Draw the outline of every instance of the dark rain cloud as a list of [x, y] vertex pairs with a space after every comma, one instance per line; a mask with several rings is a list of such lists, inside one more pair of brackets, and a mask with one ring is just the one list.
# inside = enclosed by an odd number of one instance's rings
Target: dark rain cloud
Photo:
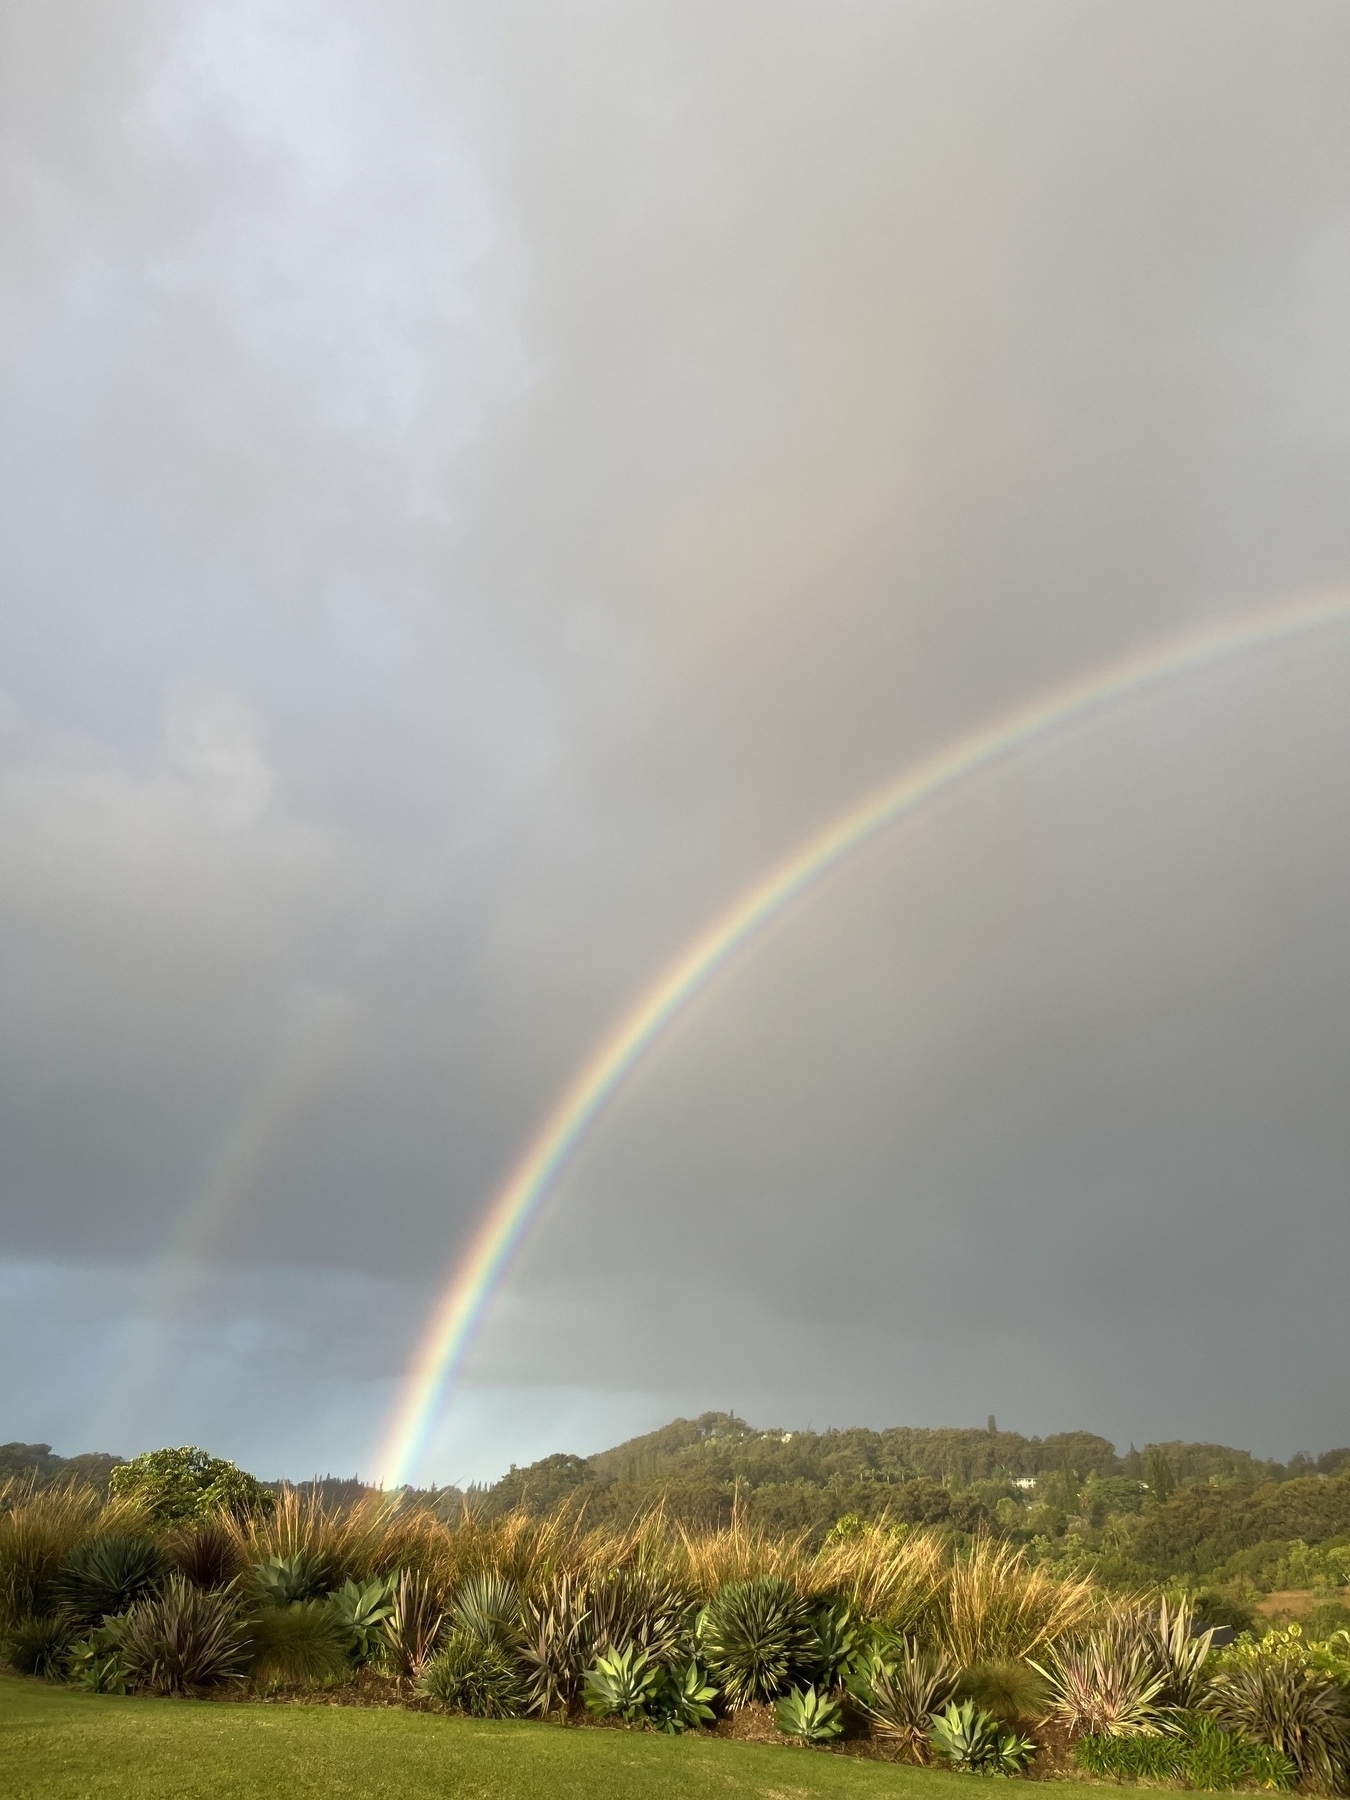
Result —
[[[268, 1468], [361, 1463], [434, 1283], [559, 1084], [660, 962], [775, 854], [910, 756], [1073, 672], [1187, 625], [1350, 577], [1346, 18], [1336, 6], [884, 6], [286, 7], [240, 4], [29, 8], [5, 24], [0, 673], [0, 1212], [13, 1434], [118, 1447], [197, 1436]], [[428, 1469], [460, 1477], [714, 1404], [787, 1424], [966, 1420], [1228, 1438], [1277, 1453], [1345, 1438], [1333, 1321], [1346, 1269], [1346, 639], [1289, 647], [1137, 702], [916, 820], [817, 895], [700, 1005], [574, 1164], [482, 1337]]]

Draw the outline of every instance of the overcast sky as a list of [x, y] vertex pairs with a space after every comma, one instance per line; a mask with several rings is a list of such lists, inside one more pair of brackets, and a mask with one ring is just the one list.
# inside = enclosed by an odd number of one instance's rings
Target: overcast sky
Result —
[[[1, 24], [0, 459], [0, 1436], [125, 1452], [192, 1440], [264, 1473], [366, 1472], [405, 1357], [495, 1186], [604, 1027], [700, 926], [773, 858], [908, 760], [1072, 674], [1178, 631], [1350, 579], [1350, 20], [1343, 2], [765, 0], [453, 5], [439, 0], [9, 0]], [[739, 964], [648, 1063], [567, 1173], [497, 1300], [419, 1473], [459, 1482], [718, 1406], [781, 1426], [973, 1423], [1227, 1441], [1278, 1456], [1350, 1441], [1343, 1298], [1350, 1269], [1350, 629], [1159, 689], [965, 788], [838, 873]]]

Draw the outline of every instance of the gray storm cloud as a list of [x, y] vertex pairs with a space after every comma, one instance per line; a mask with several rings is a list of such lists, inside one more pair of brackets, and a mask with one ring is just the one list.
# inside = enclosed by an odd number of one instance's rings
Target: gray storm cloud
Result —
[[[0, 317], [0, 845], [0, 1208], [8, 1435], [124, 1449], [192, 1437], [271, 1469], [361, 1465], [436, 1284], [552, 1096], [612, 1017], [675, 949], [772, 857], [909, 758], [1074, 672], [1177, 630], [1350, 576], [1350, 388], [1349, 25], [1335, 5], [477, 6], [135, 5], [11, 8], [1, 55], [6, 254]], [[1347, 640], [1324, 638], [1152, 695], [917, 819], [811, 899], [701, 1004], [574, 1162], [487, 1325], [426, 1472], [461, 1478], [715, 1403], [786, 1424], [966, 1420], [1227, 1439], [1284, 1454], [1347, 1436], [1333, 1322], [1347, 1266]]]

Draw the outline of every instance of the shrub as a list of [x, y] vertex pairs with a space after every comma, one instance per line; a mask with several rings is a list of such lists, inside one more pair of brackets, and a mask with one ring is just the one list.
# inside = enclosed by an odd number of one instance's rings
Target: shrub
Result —
[[1072, 1734], [1114, 1735], [1156, 1732], [1167, 1679], [1150, 1654], [1150, 1644], [1123, 1618], [1082, 1640], [1051, 1645], [1044, 1661], [1031, 1664], [1045, 1679], [1048, 1690], [1047, 1717], [1057, 1719]]
[[602, 1579], [592, 1582], [590, 1593], [590, 1634], [594, 1653], [604, 1653], [633, 1642], [643, 1648], [654, 1661], [666, 1663], [690, 1652], [689, 1629], [693, 1608], [687, 1590], [668, 1572], [640, 1563], [608, 1572]]
[[334, 1614], [347, 1636], [350, 1654], [357, 1663], [369, 1660], [378, 1646], [382, 1627], [393, 1613], [394, 1578], [376, 1577], [362, 1584], [349, 1580], [331, 1596], [330, 1603]]
[[897, 1744], [908, 1757], [921, 1763], [927, 1760], [933, 1716], [950, 1702], [956, 1689], [958, 1672], [954, 1663], [942, 1653], [923, 1650], [914, 1638], [904, 1638], [877, 1651], [851, 1673], [848, 1684], [851, 1696], [869, 1716], [878, 1735]]
[[644, 1715], [655, 1698], [660, 1676], [660, 1669], [640, 1646], [631, 1643], [601, 1656], [585, 1676], [585, 1702], [587, 1709], [600, 1716], [616, 1716], [633, 1723]]
[[288, 1557], [275, 1555], [253, 1569], [253, 1584], [259, 1599], [266, 1605], [282, 1607], [301, 1601], [316, 1599], [327, 1591], [326, 1571], [321, 1561], [302, 1552]]
[[1200, 1628], [1192, 1604], [1185, 1598], [1171, 1603], [1164, 1597], [1156, 1614], [1149, 1617], [1147, 1626], [1151, 1650], [1164, 1679], [1160, 1700], [1167, 1707], [1193, 1709], [1203, 1691], [1207, 1680], [1206, 1668], [1213, 1644], [1213, 1628]]
[[415, 1681], [421, 1676], [436, 1647], [444, 1617], [428, 1582], [417, 1571], [405, 1570], [398, 1577], [393, 1590], [389, 1613], [381, 1629], [381, 1653], [398, 1679]]
[[990, 1714], [978, 1708], [971, 1699], [960, 1703], [952, 1703], [933, 1720], [930, 1739], [939, 1756], [952, 1767], [974, 1773], [1011, 1775], [1023, 1773], [1035, 1755], [1035, 1745], [1028, 1739], [1004, 1730]]
[[1085, 1771], [1096, 1778], [1123, 1781], [1179, 1781], [1192, 1788], [1207, 1791], [1257, 1787], [1272, 1790], [1288, 1789], [1297, 1779], [1297, 1770], [1290, 1759], [1270, 1746], [1224, 1728], [1206, 1714], [1192, 1713], [1177, 1716], [1174, 1731], [1164, 1734], [1138, 1734], [1123, 1736], [1091, 1735], [1080, 1738], [1074, 1746], [1074, 1757]]
[[233, 1590], [201, 1591], [178, 1575], [169, 1576], [161, 1593], [139, 1602], [128, 1615], [121, 1636], [121, 1650], [129, 1685], [158, 1695], [183, 1695], [204, 1687], [240, 1679], [248, 1637]]
[[4, 1635], [3, 1646], [5, 1659], [19, 1673], [59, 1680], [65, 1675], [78, 1631], [78, 1622], [65, 1612], [57, 1611], [34, 1615], [14, 1621]]
[[126, 1623], [125, 1616], [111, 1615], [72, 1648], [66, 1677], [74, 1684], [88, 1691], [99, 1693], [125, 1693], [128, 1680], [128, 1670], [121, 1653], [121, 1641]]
[[122, 1613], [158, 1586], [167, 1572], [165, 1559], [158, 1546], [148, 1539], [106, 1533], [83, 1542], [73, 1550], [53, 1584], [63, 1604], [78, 1619], [95, 1623], [106, 1615]]
[[254, 1478], [228, 1461], [213, 1457], [193, 1446], [148, 1452], [111, 1470], [110, 1489], [114, 1495], [138, 1500], [155, 1519], [164, 1523], [200, 1518], [219, 1511], [242, 1515], [270, 1510], [276, 1498]]
[[105, 1529], [135, 1527], [140, 1511], [133, 1504], [104, 1509], [93, 1490], [69, 1485], [7, 1495], [8, 1504], [0, 1509], [0, 1626], [31, 1616], [49, 1615], [59, 1609], [55, 1585], [59, 1572], [75, 1548], [103, 1525]]
[[520, 1600], [515, 1584], [504, 1576], [492, 1571], [480, 1571], [465, 1580], [456, 1596], [452, 1610], [453, 1629], [484, 1642], [511, 1645], [517, 1635], [520, 1621]]
[[663, 1667], [651, 1707], [651, 1714], [667, 1733], [676, 1733], [710, 1724], [715, 1717], [712, 1704], [718, 1691], [695, 1661], [691, 1660], [685, 1667]]
[[249, 1659], [251, 1676], [259, 1683], [313, 1683], [333, 1679], [348, 1672], [350, 1637], [333, 1607], [314, 1599], [264, 1607], [249, 1620]]
[[1273, 1633], [1261, 1643], [1242, 1639], [1225, 1655], [1203, 1702], [1225, 1727], [1272, 1746], [1293, 1761], [1304, 1784], [1326, 1792], [1341, 1792], [1350, 1762], [1350, 1714], [1346, 1694], [1326, 1669], [1318, 1666], [1312, 1648], [1290, 1633]]
[[1043, 1567], [1030, 1567], [1023, 1554], [1007, 1545], [982, 1539], [952, 1563], [935, 1603], [935, 1630], [946, 1651], [964, 1668], [1003, 1658], [1027, 1658], [1050, 1643], [1086, 1628], [1098, 1605], [1097, 1592], [1088, 1580], [1077, 1577], [1062, 1580]]
[[784, 1691], [797, 1671], [809, 1661], [811, 1637], [806, 1606], [789, 1584], [779, 1577], [763, 1577], [723, 1588], [705, 1610], [700, 1621], [700, 1641], [709, 1666], [733, 1711], [752, 1701], [771, 1701]]
[[842, 1710], [827, 1694], [811, 1685], [804, 1689], [793, 1689], [779, 1699], [774, 1708], [774, 1721], [781, 1734], [807, 1744], [824, 1743], [840, 1735], [843, 1728]]
[[580, 1694], [591, 1646], [589, 1593], [584, 1583], [567, 1574], [562, 1574], [543, 1597], [524, 1603], [518, 1652], [526, 1671], [530, 1709], [544, 1716], [567, 1712]]
[[418, 1681], [418, 1691], [441, 1707], [481, 1717], [519, 1717], [526, 1709], [529, 1697], [517, 1665], [506, 1646], [496, 1640], [459, 1630], [452, 1632], [443, 1649], [429, 1660]]
[[1042, 1676], [1026, 1662], [1016, 1658], [996, 1658], [964, 1671], [957, 1688], [958, 1697], [974, 1699], [979, 1707], [991, 1713], [1002, 1723], [1042, 1717], [1048, 1697]]
[[243, 1572], [244, 1565], [233, 1536], [219, 1520], [206, 1518], [171, 1532], [165, 1540], [164, 1548], [169, 1564], [197, 1587], [210, 1590], [227, 1586]]

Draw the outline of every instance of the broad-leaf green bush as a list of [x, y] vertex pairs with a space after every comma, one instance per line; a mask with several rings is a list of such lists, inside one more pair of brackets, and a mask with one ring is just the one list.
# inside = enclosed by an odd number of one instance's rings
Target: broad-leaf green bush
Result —
[[367, 1662], [377, 1649], [382, 1626], [392, 1615], [395, 1580], [388, 1577], [375, 1577], [363, 1584], [350, 1579], [332, 1594], [330, 1602], [335, 1615], [347, 1635], [352, 1659], [359, 1663]]
[[1270, 1634], [1263, 1640], [1241, 1639], [1224, 1654], [1202, 1702], [1226, 1727], [1273, 1746], [1294, 1761], [1303, 1784], [1331, 1794], [1343, 1791], [1350, 1772], [1350, 1697], [1325, 1665], [1324, 1647], [1307, 1642], [1295, 1628]]
[[252, 1579], [257, 1598], [267, 1605], [281, 1607], [288, 1606], [296, 1602], [317, 1599], [328, 1591], [327, 1571], [321, 1559], [300, 1552], [288, 1557], [275, 1555], [254, 1568]]
[[240, 1516], [271, 1511], [276, 1497], [252, 1476], [227, 1460], [216, 1458], [193, 1446], [151, 1451], [113, 1469], [109, 1489], [114, 1496], [138, 1500], [157, 1521], [171, 1523], [201, 1518], [219, 1511]]

